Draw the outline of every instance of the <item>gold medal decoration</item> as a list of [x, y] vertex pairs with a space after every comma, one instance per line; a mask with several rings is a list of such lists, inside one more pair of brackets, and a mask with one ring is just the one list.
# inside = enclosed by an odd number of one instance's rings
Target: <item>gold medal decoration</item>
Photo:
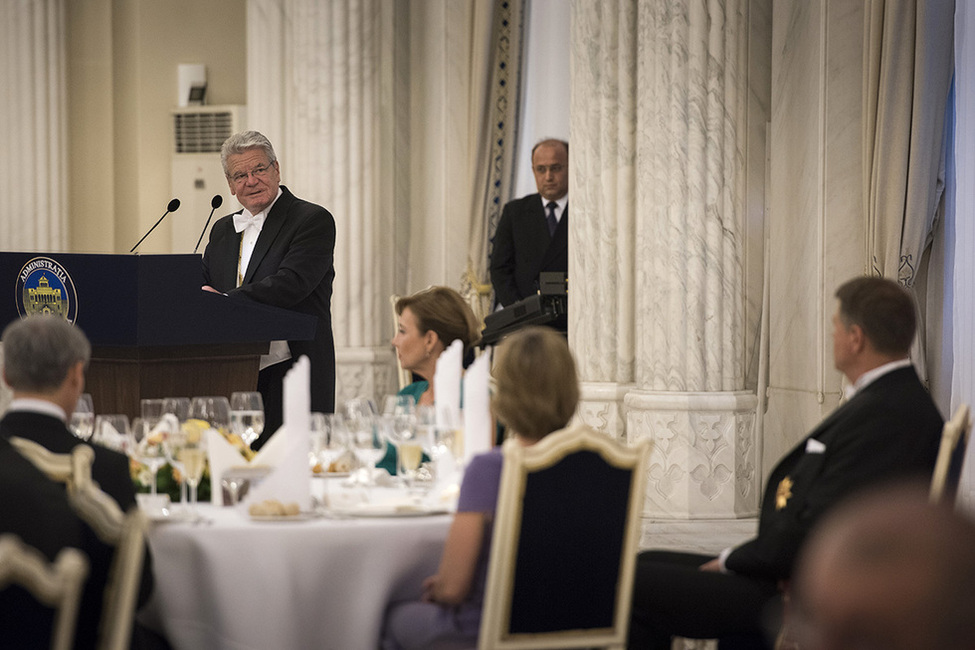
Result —
[[779, 484], [777, 488], [775, 500], [776, 506], [776, 510], [781, 510], [785, 508], [789, 499], [793, 496], [791, 489], [794, 483], [790, 477], [786, 476]]

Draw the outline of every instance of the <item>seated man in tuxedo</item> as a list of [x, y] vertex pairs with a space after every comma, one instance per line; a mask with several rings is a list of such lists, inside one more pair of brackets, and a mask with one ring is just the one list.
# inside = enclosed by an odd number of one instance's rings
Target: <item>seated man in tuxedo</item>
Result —
[[[3, 331], [4, 357], [3, 378], [13, 391], [13, 399], [0, 422], [0, 436], [6, 440], [12, 437], [20, 437], [36, 442], [54, 453], [67, 454], [77, 445], [85, 443], [70, 432], [66, 423], [84, 389], [86, 368], [90, 358], [91, 346], [83, 332], [60, 317], [40, 315], [13, 322]], [[92, 477], [102, 490], [114, 499], [124, 513], [136, 506], [135, 492], [129, 468], [129, 460], [124, 454], [93, 444], [94, 454]], [[153, 586], [152, 562], [147, 545], [138, 602], [140, 606], [148, 600]], [[151, 635], [138, 628], [133, 633], [133, 646]], [[79, 626], [97, 626], [97, 620], [79, 620]], [[100, 589], [95, 582], [86, 585], [86, 599], [91, 589]]]
[[870, 491], [831, 512], [812, 533], [800, 556], [790, 589], [791, 597], [787, 615], [789, 635], [804, 650], [832, 648], [883, 648], [887, 650], [913, 650], [919, 648], [937, 648], [941, 650], [969, 650], [975, 647], [975, 521], [945, 504], [930, 504], [927, 482]]
[[509, 202], [505, 205], [494, 236], [490, 262], [490, 272], [496, 303], [507, 307], [538, 292], [540, 272], [547, 271], [566, 273], [568, 266], [568, 142], [549, 138], [536, 144], [532, 151], [532, 168], [538, 192]]
[[[0, 436], [8, 439], [15, 436], [29, 439], [58, 454], [66, 454], [83, 442], [71, 433], [66, 423], [84, 389], [86, 368], [90, 359], [91, 347], [84, 333], [60, 317], [34, 316], [11, 323], [3, 332], [4, 356], [3, 377], [13, 391], [13, 399], [0, 423]], [[129, 469], [129, 460], [124, 454], [93, 444], [95, 455], [91, 476], [102, 490], [112, 496], [124, 513], [136, 505], [135, 492]]]
[[882, 278], [862, 277], [847, 282], [837, 290], [838, 308], [833, 318], [833, 353], [835, 366], [850, 380], [847, 399], [780, 461], [770, 475], [762, 503], [757, 537], [714, 557], [690, 553], [647, 551], [639, 555], [635, 578], [629, 648], [670, 648], [672, 636], [734, 640], [734, 647], [767, 648], [765, 618], [778, 601], [778, 584], [789, 579], [801, 544], [818, 519], [843, 498], [867, 486], [913, 476], [930, 480], [944, 421], [907, 358], [916, 329], [914, 301], [899, 284]]

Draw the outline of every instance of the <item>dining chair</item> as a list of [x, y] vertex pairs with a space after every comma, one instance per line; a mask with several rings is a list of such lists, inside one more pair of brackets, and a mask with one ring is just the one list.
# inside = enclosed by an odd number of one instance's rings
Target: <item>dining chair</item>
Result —
[[135, 507], [127, 514], [123, 513], [114, 499], [98, 487], [90, 475], [95, 452], [86, 444], [75, 445], [70, 454], [57, 454], [30, 440], [14, 437], [9, 440], [15, 448], [51, 479], [66, 484], [69, 503], [78, 516], [88, 524], [102, 542], [114, 548], [104, 596], [98, 643], [99, 650], [122, 650], [129, 647], [142, 572], [145, 550], [144, 540], [146, 524], [145, 515]]
[[947, 500], [948, 504], [954, 502], [962, 471], [962, 467], [972, 429], [972, 420], [969, 406], [963, 403], [956, 411], [953, 417], [945, 423], [930, 487], [929, 498], [932, 503], [937, 503]]
[[40, 551], [23, 543], [16, 534], [0, 534], [0, 591], [11, 585], [19, 585], [42, 605], [54, 609], [54, 615], [50, 646], [52, 650], [69, 650], [73, 647], [76, 624], [84, 583], [89, 571], [88, 560], [82, 551], [72, 548], [62, 548], [53, 562], [49, 562]]
[[477, 646], [482, 650], [542, 648], [623, 648], [626, 638], [649, 455], [650, 441], [627, 447], [581, 424], [550, 434], [537, 443], [527, 447], [512, 438], [503, 445], [504, 460], [490, 556], [484, 610]]

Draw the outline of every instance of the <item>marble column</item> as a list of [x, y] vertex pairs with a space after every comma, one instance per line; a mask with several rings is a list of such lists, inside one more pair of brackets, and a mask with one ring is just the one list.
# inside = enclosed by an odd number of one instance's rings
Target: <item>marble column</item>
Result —
[[570, 179], [574, 216], [570, 239], [570, 342], [579, 360], [583, 384], [582, 418], [611, 435], [632, 440], [647, 438], [654, 440], [645, 513], [646, 517], [713, 518], [753, 516], [757, 511], [761, 461], [755, 434], [756, 393], [746, 389], [745, 248], [745, 148], [748, 99], [746, 61], [749, 17], [747, 3], [715, 0], [710, 2], [627, 0], [610, 3], [576, 2], [573, 6], [573, 70]]
[[403, 40], [398, 38], [400, 4], [370, 0], [248, 0], [248, 127], [264, 132], [274, 144], [281, 160], [281, 181], [299, 196], [322, 205], [332, 212], [336, 222], [335, 279], [332, 303], [332, 317], [336, 348], [336, 404], [355, 396], [379, 397], [396, 389], [394, 358], [388, 342], [394, 327], [389, 297], [394, 291], [395, 264], [404, 262], [397, 252], [408, 246], [408, 222], [397, 218], [397, 208], [408, 189], [395, 168], [398, 105], [404, 100], [397, 70], [409, 60], [398, 50]]
[[0, 103], [0, 122], [6, 155], [0, 160], [0, 186], [9, 189], [0, 196], [0, 240], [6, 250], [63, 251], [67, 242], [66, 175], [66, 155], [65, 10], [63, 0], [36, 0], [32, 2], [0, 2], [0, 31], [5, 53], [0, 59], [0, 85], [4, 90]]

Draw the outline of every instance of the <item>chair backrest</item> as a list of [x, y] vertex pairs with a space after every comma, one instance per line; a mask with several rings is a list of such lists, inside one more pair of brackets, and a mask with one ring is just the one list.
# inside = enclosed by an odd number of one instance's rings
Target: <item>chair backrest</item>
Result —
[[649, 441], [628, 448], [582, 425], [550, 434], [529, 448], [512, 439], [505, 443], [501, 483], [495, 520], [479, 646], [482, 650], [532, 648], [622, 647], [625, 643], [640, 530], [640, 514], [644, 501]]
[[69, 454], [60, 454], [52, 452], [38, 443], [24, 438], [12, 437], [8, 440], [19, 452], [53, 481], [71, 485], [91, 482], [91, 467], [94, 460], [94, 451], [87, 445], [76, 445]]
[[963, 404], [957, 410], [955, 414], [944, 426], [937, 459], [931, 482], [929, 497], [931, 502], [936, 503], [946, 500], [953, 503], [961, 477], [962, 467], [972, 427], [972, 420], [969, 406]]
[[126, 516], [111, 496], [101, 490], [92, 479], [91, 468], [95, 454], [88, 445], [80, 444], [75, 446], [70, 454], [57, 454], [32, 441], [17, 437], [9, 439], [12, 445], [50, 478], [67, 484], [68, 498], [72, 508], [89, 526], [102, 542], [114, 548], [106, 586], [100, 624], [98, 645], [101, 650], [128, 649], [142, 574], [145, 549], [144, 538], [146, 524], [144, 514], [135, 508]]
[[70, 650], [73, 646], [76, 625], [83, 587], [89, 568], [88, 560], [81, 551], [73, 548], [63, 548], [51, 564], [38, 550], [24, 544], [17, 535], [9, 534], [0, 535], [0, 590], [12, 584], [20, 585], [40, 603], [55, 610], [53, 629], [51, 633], [51, 650]]

